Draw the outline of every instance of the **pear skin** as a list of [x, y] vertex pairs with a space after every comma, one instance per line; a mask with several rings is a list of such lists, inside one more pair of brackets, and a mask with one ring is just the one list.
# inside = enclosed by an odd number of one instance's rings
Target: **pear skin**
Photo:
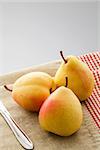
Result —
[[69, 89], [65, 87], [61, 86], [63, 87], [60, 87], [51, 94], [43, 104], [40, 110], [39, 115], [39, 122], [41, 127], [45, 130], [61, 136], [67, 136], [71, 135], [80, 129], [82, 123], [83, 117], [82, 108], [80, 103], [78, 99], [74, 93]]
[[31, 111], [37, 111], [35, 112], [39, 111], [40, 108], [42, 104], [50, 94], [50, 91], [53, 89], [55, 89], [55, 86], [53, 78], [48, 74], [43, 72], [32, 72], [24, 75], [18, 79], [16, 81], [13, 86], [12, 96], [15, 101], [21, 106], [25, 109]]
[[76, 57], [74, 56], [69, 56], [68, 58], [67, 56], [66, 63], [64, 60], [61, 64], [55, 75], [54, 81], [55, 81], [57, 87], [64, 86], [66, 85], [66, 81], [65, 79], [67, 76], [68, 80], [68, 88], [70, 88], [78, 97], [81, 101], [86, 100], [92, 93], [94, 86], [94, 78], [93, 74], [87, 65]]

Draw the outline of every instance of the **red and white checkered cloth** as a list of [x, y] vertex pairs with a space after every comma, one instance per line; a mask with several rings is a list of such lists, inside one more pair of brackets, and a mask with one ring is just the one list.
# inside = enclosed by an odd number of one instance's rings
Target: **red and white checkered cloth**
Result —
[[94, 52], [92, 53], [86, 54], [79, 57], [77, 57], [87, 64], [92, 72], [93, 72], [95, 80], [95, 87], [92, 94], [87, 100], [88, 101], [85, 101], [86, 108], [87, 108], [94, 121], [96, 126], [100, 129], [100, 52]]

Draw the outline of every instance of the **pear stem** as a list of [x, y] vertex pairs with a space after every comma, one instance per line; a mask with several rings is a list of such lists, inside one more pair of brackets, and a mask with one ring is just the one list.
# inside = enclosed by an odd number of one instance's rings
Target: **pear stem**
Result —
[[60, 54], [66, 65], [67, 61], [64, 57], [63, 52], [63, 51], [60, 51]]
[[68, 85], [68, 77], [64, 78], [66, 79], [66, 83], [65, 87], [69, 86]]
[[50, 95], [52, 92], [52, 88], [50, 88]]
[[12, 89], [8, 88], [7, 85], [4, 85], [4, 88], [9, 91], [12, 92]]

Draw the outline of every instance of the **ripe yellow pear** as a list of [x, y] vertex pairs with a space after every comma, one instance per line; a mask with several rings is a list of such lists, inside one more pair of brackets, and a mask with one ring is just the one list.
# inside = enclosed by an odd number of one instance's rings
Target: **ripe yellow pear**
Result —
[[13, 86], [12, 96], [15, 101], [21, 106], [25, 109], [31, 111], [39, 111], [40, 108], [42, 104], [50, 94], [50, 93], [55, 87], [54, 81], [52, 77], [48, 74], [43, 72], [32, 72], [27, 74], [26, 74], [21, 77], [18, 79], [16, 81]]
[[78, 97], [81, 101], [87, 99], [91, 94], [93, 90], [94, 86], [94, 78], [93, 73], [92, 73], [87, 65], [76, 57], [74, 56], [70, 56], [65, 59], [62, 53], [62, 50], [60, 53], [63, 59], [63, 61], [60, 66], [55, 75], [54, 80], [56, 84], [57, 87], [64, 86], [66, 85], [66, 82], [65, 77], [69, 78], [68, 79], [68, 88], [70, 88]]
[[83, 115], [81, 106], [80, 102], [74, 93], [69, 89], [63, 86], [61, 86], [52, 93], [43, 104], [40, 110], [39, 115], [39, 122], [41, 127], [47, 131], [54, 133], [61, 136], [67, 136], [71, 135], [77, 131], [78, 131], [82, 123]]

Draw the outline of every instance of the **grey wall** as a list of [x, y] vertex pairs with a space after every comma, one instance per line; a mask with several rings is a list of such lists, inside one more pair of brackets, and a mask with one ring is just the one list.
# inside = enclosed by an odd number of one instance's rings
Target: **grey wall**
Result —
[[78, 3], [80, 2], [71, 3], [65, 2], [67, 3], [1, 3], [0, 6], [0, 23], [1, 21], [0, 30], [0, 47], [1, 45], [0, 52], [0, 73], [4, 73], [17, 70], [26, 67], [54, 60], [59, 58], [59, 50], [64, 50], [66, 55], [73, 54], [78, 55], [97, 50], [97, 2], [84, 2]]

